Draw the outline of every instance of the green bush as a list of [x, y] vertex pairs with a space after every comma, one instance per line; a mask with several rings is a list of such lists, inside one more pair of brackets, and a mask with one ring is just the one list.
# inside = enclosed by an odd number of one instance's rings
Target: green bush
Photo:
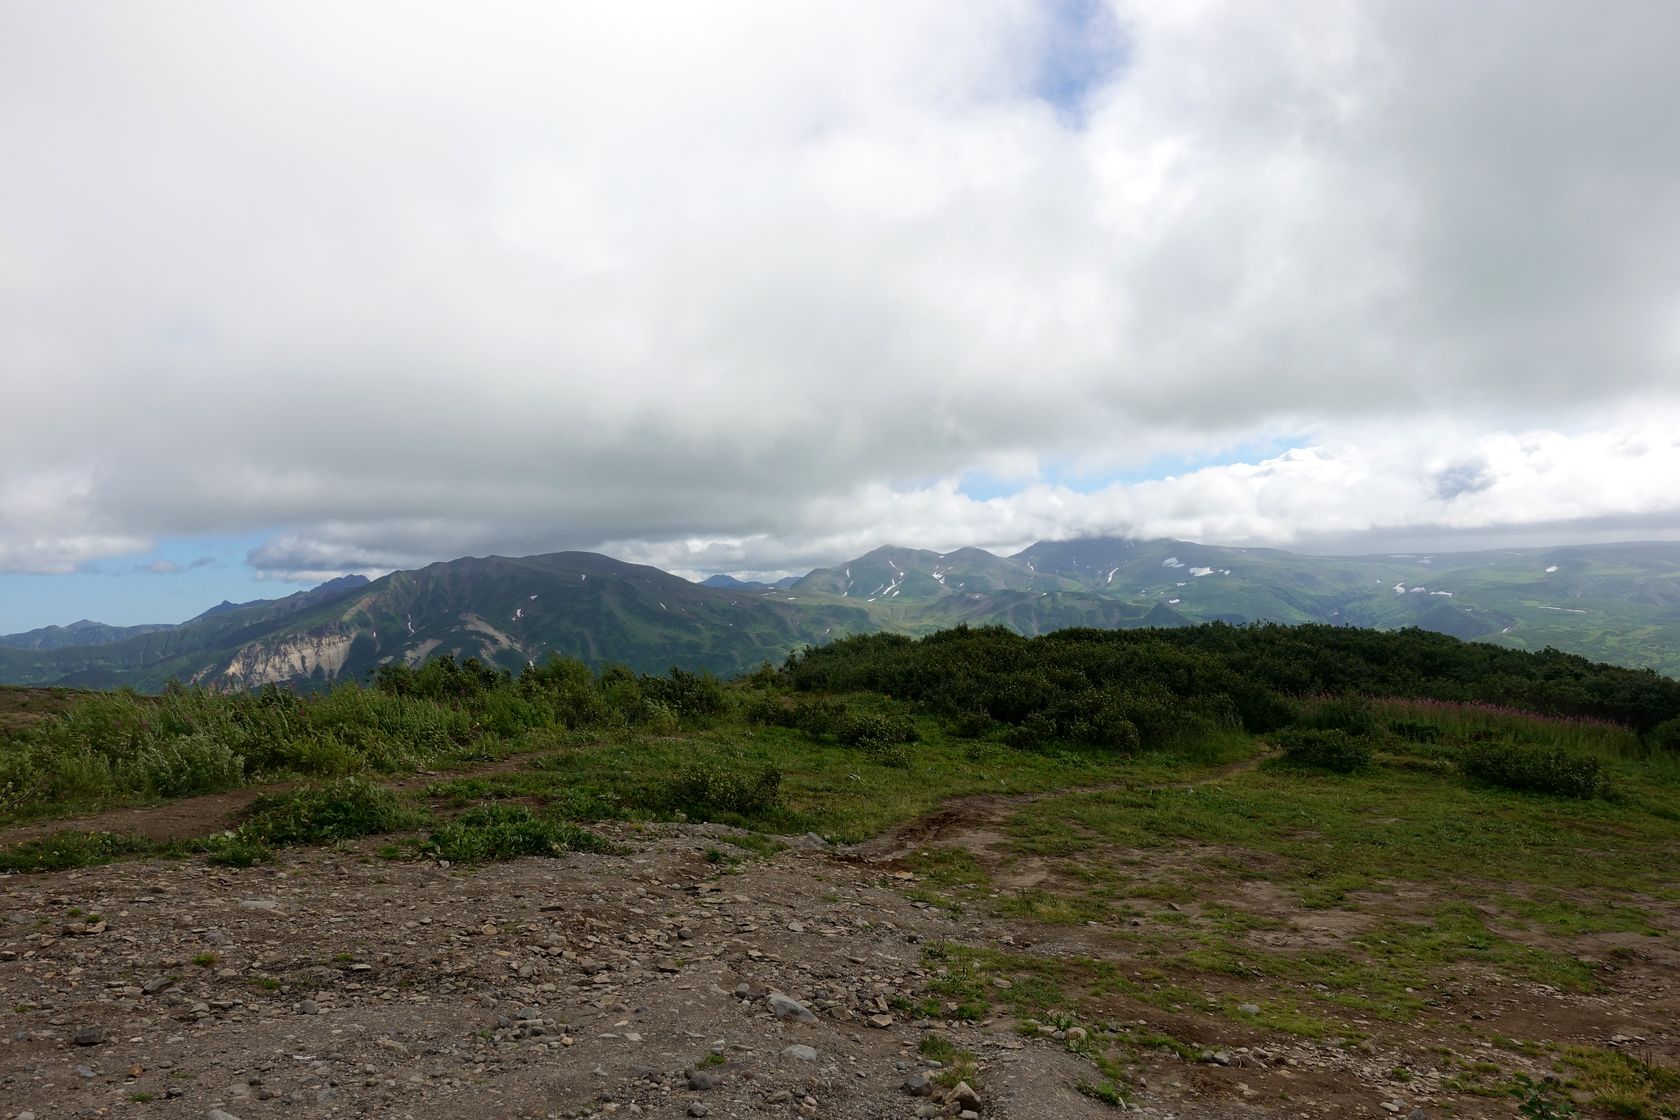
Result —
[[1526, 747], [1511, 742], [1486, 741], [1467, 744], [1459, 759], [1460, 768], [1471, 778], [1511, 790], [1544, 793], [1583, 799], [1591, 798], [1605, 791], [1605, 781], [1599, 759], [1571, 754], [1560, 748], [1549, 749]]
[[1389, 732], [1398, 737], [1414, 743], [1427, 744], [1436, 744], [1442, 739], [1442, 729], [1436, 724], [1412, 720], [1392, 720], [1388, 726]]
[[244, 759], [225, 742], [206, 732], [196, 732], [187, 735], [159, 740], [144, 746], [119, 765], [117, 778], [120, 786], [164, 797], [182, 797], [219, 791], [241, 785], [244, 777]]
[[391, 790], [358, 778], [345, 778], [331, 783], [260, 797], [252, 804], [245, 821], [234, 834], [243, 841], [280, 846], [330, 843], [418, 827], [426, 817]]
[[436, 858], [453, 862], [472, 863], [511, 859], [531, 855], [556, 855], [571, 851], [604, 851], [609, 847], [603, 838], [578, 826], [547, 816], [539, 816], [524, 806], [497, 804], [473, 808], [431, 833], [423, 850]]
[[825, 698], [802, 698], [796, 702], [788, 716], [789, 722], [785, 725], [794, 727], [810, 738], [817, 739], [836, 735], [851, 714], [843, 701]]
[[1336, 697], [1323, 700], [1308, 709], [1301, 721], [1303, 726], [1324, 730], [1340, 730], [1355, 738], [1370, 738], [1380, 735], [1383, 730], [1382, 723], [1368, 703], [1361, 699], [1350, 697]]
[[640, 681], [644, 695], [662, 703], [684, 721], [696, 721], [723, 713], [728, 707], [727, 696], [720, 682], [709, 673], [693, 673], [674, 666], [665, 677], [643, 676]]
[[1354, 773], [1368, 768], [1372, 762], [1372, 750], [1368, 741], [1338, 728], [1288, 728], [1276, 734], [1273, 739], [1281, 749], [1287, 764], [1299, 767], [1341, 773]]
[[870, 751], [880, 750], [920, 740], [919, 735], [912, 720], [901, 714], [869, 713], [857, 713], [844, 716], [836, 728], [835, 734], [840, 743]]
[[693, 762], [683, 768], [656, 796], [657, 808], [670, 812], [679, 812], [694, 819], [709, 819], [720, 814], [731, 814], [743, 817], [761, 817], [781, 808], [782, 771], [772, 765], [749, 771], [733, 768], [715, 760]]
[[61, 830], [36, 839], [24, 841], [0, 851], [0, 872], [38, 872], [62, 870], [108, 863], [128, 855], [149, 853], [156, 849], [156, 845], [145, 837], [94, 831]]
[[1658, 723], [1650, 732], [1650, 742], [1657, 748], [1680, 753], [1680, 716]]

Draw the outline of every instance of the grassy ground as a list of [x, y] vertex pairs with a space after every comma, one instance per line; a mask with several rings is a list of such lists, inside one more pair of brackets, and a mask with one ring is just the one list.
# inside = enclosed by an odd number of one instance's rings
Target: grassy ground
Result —
[[[776, 849], [775, 835], [814, 831], [839, 842], [860, 841], [926, 816], [954, 797], [975, 799], [905, 835], [912, 899], [956, 913], [975, 908], [1038, 931], [1017, 944], [929, 944], [924, 958], [935, 979], [910, 1012], [954, 1020], [1011, 1014], [1031, 1033], [1052, 1032], [1091, 1059], [1094, 1099], [1125, 1101], [1138, 1055], [1159, 1050], [1198, 1059], [1187, 1023], [1348, 1049], [1396, 1034], [1464, 1094], [1531, 1093], [1499, 1051], [1541, 1063], [1584, 1104], [1641, 1120], [1680, 1116], [1680, 1075], [1661, 1061], [1593, 1044], [1585, 1027], [1476, 1025], [1463, 1011], [1490, 992], [1567, 1008], [1620, 998], [1623, 971], [1680, 934], [1680, 763], [1613, 724], [1533, 717], [1489, 706], [1391, 700], [1305, 711], [1308, 726], [1353, 734], [1370, 760], [1343, 774], [1294, 765], [1263, 739], [1225, 730], [1176, 751], [1016, 750], [997, 737], [963, 738], [935, 719], [876, 697], [840, 697], [838, 705], [897, 729], [887, 744], [753, 719], [740, 695], [697, 718], [643, 705], [641, 717], [568, 730], [559, 720], [512, 710], [409, 709], [376, 696], [277, 705], [295, 748], [280, 761], [322, 780], [257, 802], [233, 833], [175, 845], [73, 830], [0, 851], [0, 870], [50, 870], [140, 855], [202, 856], [236, 864], [268, 859], [276, 847], [386, 837], [384, 856], [472, 862], [603, 846], [588, 824], [608, 818], [714, 820], [752, 830], [712, 850], [721, 868]], [[66, 780], [89, 763], [93, 731], [143, 732], [132, 720], [194, 717], [189, 698], [153, 706], [115, 697], [65, 720], [39, 756]], [[1524, 792], [1478, 781], [1461, 764], [1468, 751], [1506, 748], [1595, 767], [1590, 797]], [[155, 781], [137, 779], [125, 793], [108, 784], [130, 765], [172, 765], [145, 742], [120, 738], [104, 770], [89, 769], [87, 804], [160, 795]], [[428, 761], [515, 755], [521, 764], [398, 794], [379, 775]], [[218, 708], [227, 736], [252, 734]], [[256, 706], [240, 718], [277, 718]]]
[[[1187, 1016], [1349, 1047], [1377, 1033], [1433, 1041], [1459, 1090], [1475, 1094], [1554, 1094], [1553, 1086], [1525, 1087], [1509, 1067], [1465, 1052], [1477, 1040], [1540, 1060], [1577, 1100], [1618, 1115], [1648, 1118], [1680, 1115], [1680, 1074], [1657, 1060], [1566, 1040], [1588, 1029], [1561, 1015], [1519, 1037], [1464, 1021], [1465, 1001], [1480, 991], [1615, 1004], [1625, 968], [1680, 935], [1674, 769], [1666, 757], [1642, 758], [1619, 728], [1566, 728], [1575, 749], [1603, 759], [1613, 784], [1610, 796], [1582, 799], [1490, 789], [1436, 762], [1485, 728], [1451, 713], [1427, 748], [1390, 740], [1375, 767], [1351, 776], [1304, 772], [1273, 762], [1205, 784], [1168, 783], [1140, 769], [1119, 788], [1046, 797], [1020, 805], [1004, 824], [1002, 841], [981, 847], [931, 844], [908, 860], [919, 877], [913, 896], [954, 908], [975, 908], [1069, 931], [1044, 938], [1056, 951], [940, 944], [927, 950], [941, 1013], [968, 1018], [1009, 1012], [1037, 1025], [1078, 1023], [1112, 1063], [1157, 1047], [1198, 1049], [1168, 1033], [1115, 1024]], [[1541, 734], [1527, 717], [1503, 714], [1501, 733]], [[1125, 1089], [1120, 1075], [1094, 1089]]]

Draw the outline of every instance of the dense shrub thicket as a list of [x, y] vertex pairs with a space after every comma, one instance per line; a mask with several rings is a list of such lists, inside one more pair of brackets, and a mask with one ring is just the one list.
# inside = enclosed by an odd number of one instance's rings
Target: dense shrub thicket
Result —
[[1299, 727], [1284, 729], [1276, 737], [1286, 762], [1293, 766], [1343, 773], [1352, 773], [1366, 769], [1372, 765], [1374, 753], [1369, 740], [1342, 729], [1330, 728]]
[[1458, 762], [1466, 775], [1481, 781], [1512, 790], [1552, 794], [1583, 799], [1592, 798], [1603, 792], [1602, 766], [1598, 759], [1561, 750], [1526, 746], [1502, 741], [1484, 741], [1465, 745]]
[[[1145, 749], [1197, 748], [1229, 732], [1270, 736], [1296, 765], [1351, 772], [1397, 750], [1507, 788], [1588, 797], [1605, 786], [1589, 755], [1617, 736], [1616, 751], [1680, 753], [1680, 682], [1552, 651], [1526, 655], [1414, 629], [1391, 633], [1320, 626], [1216, 626], [1132, 631], [1067, 630], [1030, 639], [999, 627], [952, 629], [920, 639], [877, 633], [803, 651], [734, 685], [677, 668], [659, 677], [557, 657], [516, 675], [471, 659], [437, 658], [415, 667], [395, 663], [377, 670], [368, 686], [348, 684], [307, 696], [272, 687], [233, 695], [177, 686], [154, 698], [127, 692], [92, 694], [60, 716], [0, 737], [0, 813], [137, 796], [170, 797], [209, 792], [280, 774], [336, 777], [487, 758], [548, 743], [573, 731], [661, 736], [716, 725], [788, 728], [817, 743], [857, 752], [860, 763], [913, 767], [923, 734], [987, 741], [988, 749], [1123, 754]], [[659, 811], [761, 818], [780, 802], [781, 771], [705, 764], [666, 775]], [[1525, 712], [1547, 716], [1543, 730]]]
[[796, 688], [816, 692], [878, 691], [971, 726], [987, 722], [1009, 725], [1026, 741], [1047, 737], [1095, 743], [1128, 736], [1123, 724], [1130, 723], [1146, 746], [1169, 740], [1188, 727], [1235, 724], [1256, 733], [1293, 724], [1298, 697], [1412, 697], [1504, 705], [1542, 714], [1614, 721], [1668, 745], [1680, 743], [1680, 682], [1645, 671], [1603, 665], [1551, 649], [1527, 654], [1416, 629], [1388, 632], [1318, 625], [1237, 627], [1212, 624], [1187, 628], [1117, 631], [1074, 628], [1030, 639], [1000, 627], [960, 627], [918, 640], [887, 634], [856, 636], [791, 657], [784, 674]]

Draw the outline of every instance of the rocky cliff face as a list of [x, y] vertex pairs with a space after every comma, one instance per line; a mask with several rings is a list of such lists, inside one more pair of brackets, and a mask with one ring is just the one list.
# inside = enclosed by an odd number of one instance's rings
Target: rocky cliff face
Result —
[[340, 624], [281, 640], [253, 642], [239, 649], [225, 666], [208, 674], [205, 683], [227, 688], [244, 689], [310, 677], [318, 672], [328, 680], [336, 678], [347, 660], [356, 633], [350, 626]]

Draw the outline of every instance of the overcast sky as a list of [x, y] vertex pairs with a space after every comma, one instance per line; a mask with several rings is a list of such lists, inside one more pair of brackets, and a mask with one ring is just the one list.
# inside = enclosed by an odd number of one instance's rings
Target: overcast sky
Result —
[[614, 4], [0, 0], [0, 632], [90, 615], [112, 622], [179, 621], [220, 598], [270, 596], [347, 570], [377, 571], [471, 554], [593, 549], [691, 574], [802, 571], [886, 544], [1013, 549], [1039, 538], [1118, 534], [1344, 551], [1680, 536], [1680, 67], [1680, 6], [1671, 1], [1030, 2], [975, 0]]

